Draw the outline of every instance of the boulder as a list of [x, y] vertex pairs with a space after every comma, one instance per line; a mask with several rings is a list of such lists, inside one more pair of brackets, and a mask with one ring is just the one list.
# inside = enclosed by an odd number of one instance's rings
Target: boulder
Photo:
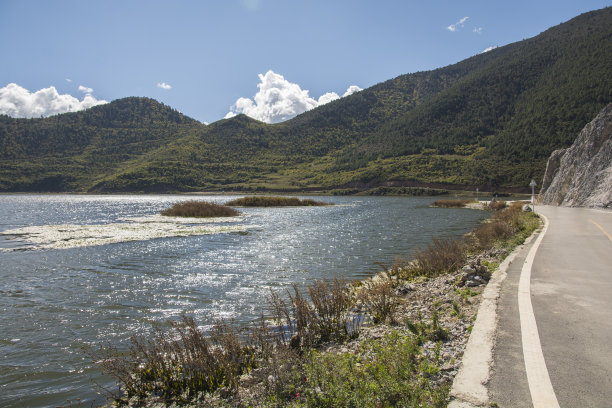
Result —
[[464, 266], [461, 270], [461, 278], [456, 286], [464, 286], [473, 287], [483, 285], [487, 283], [491, 279], [491, 274], [487, 267], [480, 264], [480, 258], [475, 261], [471, 262], [467, 265]]

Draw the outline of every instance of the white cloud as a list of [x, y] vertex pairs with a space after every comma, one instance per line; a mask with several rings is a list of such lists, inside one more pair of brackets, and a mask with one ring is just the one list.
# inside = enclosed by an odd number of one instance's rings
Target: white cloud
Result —
[[497, 46], [492, 46], [490, 47], [489, 47], [482, 51], [481, 53], [485, 53], [497, 48]]
[[363, 89], [355, 85], [351, 85], [347, 90], [342, 96], [343, 97], [349, 96], [353, 94], [362, 90]]
[[466, 17], [461, 18], [459, 21], [446, 27], [447, 29], [448, 30], [452, 32], [456, 32], [458, 29], [463, 28], [466, 21], [467, 21], [469, 17], [466, 16]]
[[66, 82], [70, 83], [73, 81], [69, 78], [65, 78]]
[[473, 30], [473, 32], [478, 34], [482, 34], [483, 28], [481, 27], [475, 27]]
[[78, 90], [86, 94], [91, 94], [93, 93], [93, 89], [91, 88], [80, 85], [79, 84]]
[[164, 82], [160, 82], [162, 83], [157, 83], [157, 87], [158, 87], [165, 90], [169, 90], [173, 87], [172, 86]]
[[[107, 103], [105, 100], [99, 100], [92, 96], [88, 91], [81, 101], [76, 98], [68, 94], [59, 94], [54, 86], [31, 92], [15, 83], [11, 83], [0, 89], [0, 114], [5, 114], [12, 117], [25, 118], [37, 117], [77, 111], [89, 108], [96, 105]], [[93, 91], [90, 88], [80, 87], [78, 89], [84, 92], [81, 88]]]
[[[297, 84], [289, 82], [281, 75], [270, 70], [265, 74], [259, 74], [260, 83], [256, 86], [260, 89], [252, 99], [241, 97], [231, 107], [225, 118], [230, 118], [242, 113], [261, 121], [269, 123], [276, 123], [284, 121], [296, 116], [306, 111], [340, 98], [336, 92], [328, 92], [322, 95], [316, 100], [310, 96], [308, 90], [304, 90]], [[354, 85], [349, 87], [343, 96], [348, 96], [362, 89]]]
[[341, 97], [336, 93], [334, 92], [327, 92], [319, 97], [317, 101], [318, 105], [322, 105], [338, 99]]

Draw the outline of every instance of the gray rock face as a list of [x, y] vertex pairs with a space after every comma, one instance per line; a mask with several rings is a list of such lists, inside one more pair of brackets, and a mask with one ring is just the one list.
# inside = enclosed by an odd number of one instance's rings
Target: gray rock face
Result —
[[568, 148], [554, 151], [549, 159], [545, 175], [542, 184], [543, 193], [542, 198], [542, 204], [570, 206], [600, 207], [612, 208], [612, 104], [608, 104], [580, 133], [572, 146]]

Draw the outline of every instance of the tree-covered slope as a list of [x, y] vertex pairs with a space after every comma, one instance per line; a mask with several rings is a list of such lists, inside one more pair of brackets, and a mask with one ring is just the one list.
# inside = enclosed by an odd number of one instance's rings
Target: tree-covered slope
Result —
[[70, 113], [38, 119], [16, 119], [0, 114], [0, 191], [60, 191], [85, 190], [92, 181], [104, 174], [111, 173], [147, 152], [163, 146], [188, 131], [203, 125], [154, 100], [146, 98], [124, 98], [80, 112]]
[[400, 76], [304, 113], [287, 122], [269, 125], [241, 115], [205, 126], [147, 98], [127, 98], [81, 112], [29, 120], [0, 117], [0, 190], [42, 190], [46, 184], [57, 190], [114, 191], [149, 191], [262, 188], [291, 189], [384, 184], [466, 186], [496, 189], [525, 188], [531, 178], [540, 179], [551, 150], [570, 145], [582, 127], [612, 99], [612, 7], [582, 15], [530, 39], [504, 46], [443, 68]]
[[357, 146], [347, 149], [337, 160], [337, 169], [361, 167], [363, 162], [378, 158], [408, 156], [426, 152], [437, 155], [471, 157], [461, 171], [465, 176], [459, 183], [516, 186], [528, 183], [531, 177], [541, 177], [549, 153], [556, 148], [570, 145], [582, 127], [591, 120], [604, 105], [612, 99], [612, 7], [580, 16], [569, 22], [553, 28], [534, 38], [497, 49], [469, 59], [475, 61], [486, 57], [490, 60], [485, 64], [480, 64], [458, 83], [439, 93], [427, 103], [387, 121], [371, 136]]

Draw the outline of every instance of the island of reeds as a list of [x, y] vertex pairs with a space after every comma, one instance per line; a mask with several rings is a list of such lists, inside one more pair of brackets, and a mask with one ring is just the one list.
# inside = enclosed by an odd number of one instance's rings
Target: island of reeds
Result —
[[210, 202], [192, 200], [190, 201], [178, 202], [168, 209], [161, 211], [161, 215], [165, 216], [180, 217], [194, 217], [198, 218], [219, 217], [230, 217], [240, 215], [240, 212], [228, 206]]
[[311, 199], [300, 199], [296, 197], [268, 196], [248, 196], [232, 200], [225, 204], [229, 206], [250, 207], [276, 207], [299, 206], [327, 206], [332, 204]]

